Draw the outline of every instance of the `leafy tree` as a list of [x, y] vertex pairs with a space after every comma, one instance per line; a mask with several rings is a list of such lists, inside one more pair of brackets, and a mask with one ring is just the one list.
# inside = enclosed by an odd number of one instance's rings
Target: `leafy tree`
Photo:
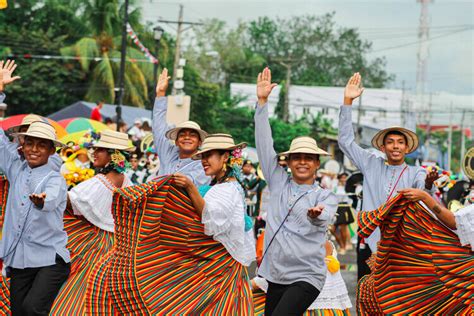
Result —
[[206, 78], [221, 83], [223, 87], [227, 87], [231, 82], [244, 82], [253, 81], [257, 70], [260, 70], [266, 64], [264, 58], [260, 55], [253, 52], [245, 45], [247, 28], [247, 24], [239, 23], [234, 29], [228, 29], [225, 22], [217, 19], [206, 20], [204, 26], [195, 28], [192, 44], [188, 46], [185, 55], [199, 71], [202, 79]]
[[[87, 22], [92, 35], [79, 39], [74, 45], [61, 49], [62, 55], [76, 56], [80, 57], [80, 64], [83, 71], [89, 74], [88, 79], [90, 86], [84, 99], [95, 102], [103, 100], [108, 103], [115, 103], [115, 90], [120, 70], [121, 24], [120, 5], [118, 0], [90, 0], [83, 3], [84, 11], [83, 16]], [[127, 59], [124, 82], [124, 103], [137, 106], [143, 106], [148, 100], [147, 79], [145, 73], [150, 74], [153, 65], [147, 63], [134, 63], [129, 60], [143, 58], [143, 53], [132, 47], [127, 47]], [[136, 20], [139, 12], [135, 10], [130, 13], [132, 20]]]
[[359, 34], [355, 29], [343, 28], [338, 28], [334, 21], [334, 13], [319, 16], [310, 15], [286, 19], [263, 17], [249, 23], [241, 23], [233, 28], [226, 27], [225, 23], [216, 19], [207, 21], [204, 26], [197, 29], [194, 40], [187, 50], [187, 56], [198, 68], [204, 78], [216, 78], [225, 85], [231, 82], [254, 82], [256, 74], [267, 64], [272, 68], [272, 74], [275, 82], [280, 82], [286, 79], [286, 69], [280, 62], [292, 62], [291, 84], [307, 85], [336, 86], [343, 86], [355, 70], [361, 72], [364, 78], [364, 85], [368, 87], [381, 88], [395, 78], [385, 71], [385, 59], [379, 57], [369, 61], [366, 56], [371, 50], [371, 43], [361, 39]]
[[[21, 58], [17, 60], [18, 67], [16, 73], [23, 78], [15, 84], [6, 89], [7, 96], [6, 103], [8, 104], [7, 115], [23, 113], [35, 113], [46, 115], [81, 99], [86, 87], [81, 71], [74, 65], [61, 60], [29, 58]], [[64, 46], [65, 36], [52, 36], [55, 30], [33, 30], [9, 28], [8, 32], [0, 31], [0, 42], [7, 42], [9, 46], [1, 52], [0, 59], [5, 60], [11, 53], [15, 56], [42, 55], [58, 55], [60, 47]], [[14, 42], [20, 39], [23, 42]]]

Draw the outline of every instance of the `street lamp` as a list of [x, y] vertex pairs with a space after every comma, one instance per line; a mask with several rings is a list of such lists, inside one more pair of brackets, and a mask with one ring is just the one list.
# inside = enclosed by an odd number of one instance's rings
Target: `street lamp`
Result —
[[[156, 86], [157, 82], [158, 62], [158, 54], [160, 43], [160, 41], [164, 33], [164, 29], [159, 26], [153, 28], [153, 32], [154, 38], [156, 42], [155, 52], [155, 56], [157, 60], [157, 61], [154, 65], [154, 83]], [[153, 105], [153, 101], [152, 99], [152, 103]]]

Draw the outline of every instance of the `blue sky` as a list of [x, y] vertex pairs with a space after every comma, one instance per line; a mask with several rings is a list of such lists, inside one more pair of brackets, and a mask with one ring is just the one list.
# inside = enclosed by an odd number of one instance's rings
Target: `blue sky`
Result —
[[[274, 0], [270, 1], [234, 0], [209, 1], [193, 0], [141, 0], [137, 2], [142, 5], [144, 17], [149, 21], [155, 23], [159, 18], [176, 20], [178, 16], [178, 4], [183, 3], [185, 20], [196, 21], [208, 18], [218, 18], [225, 21], [230, 25], [235, 25], [239, 20], [246, 21], [262, 16], [289, 18], [293, 16], [308, 14], [318, 15], [334, 11], [336, 22], [341, 26], [358, 28], [363, 38], [373, 41], [373, 52], [368, 57], [378, 57], [385, 56], [387, 60], [387, 70], [397, 76], [391, 87], [400, 89], [404, 80], [406, 89], [414, 90], [416, 83], [416, 71], [418, 44], [409, 45], [418, 41], [417, 36], [421, 5], [415, 0], [388, 1], [384, 0], [373, 1], [305, 0]], [[459, 1], [437, 0], [429, 5], [431, 36], [435, 38], [429, 42], [428, 79], [426, 88], [428, 92], [439, 92], [444, 91], [459, 94], [474, 94], [474, 1]], [[169, 32], [176, 32], [169, 26], [162, 26]], [[470, 28], [468, 31], [454, 33], [463, 28]]]

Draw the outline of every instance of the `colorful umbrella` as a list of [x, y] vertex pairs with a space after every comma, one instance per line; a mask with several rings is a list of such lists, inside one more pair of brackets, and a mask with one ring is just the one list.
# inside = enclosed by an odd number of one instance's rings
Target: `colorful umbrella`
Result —
[[70, 142], [75, 142], [73, 143], [78, 144], [80, 139], [90, 132], [87, 130], [83, 131], [81, 131], [68, 134], [61, 138], [60, 141], [66, 144]]
[[57, 122], [61, 125], [61, 126], [65, 128], [68, 133], [73, 133], [83, 131], [94, 130], [95, 132], [99, 132], [105, 129], [109, 129], [110, 128], [106, 125], [98, 121], [85, 118], [72, 118], [68, 119], [65, 119]]
[[[16, 126], [21, 125], [23, 118], [30, 114], [18, 114], [20, 115], [16, 115], [8, 117], [0, 121], [0, 126], [3, 130], [7, 130], [12, 127]], [[42, 119], [46, 120], [55, 128], [57, 135], [59, 139], [63, 137], [67, 134], [67, 132], [59, 123], [48, 118], [42, 117]]]

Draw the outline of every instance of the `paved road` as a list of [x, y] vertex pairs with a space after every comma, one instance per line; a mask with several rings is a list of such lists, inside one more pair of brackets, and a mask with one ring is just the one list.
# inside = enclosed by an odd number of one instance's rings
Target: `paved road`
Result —
[[356, 311], [355, 307], [356, 301], [357, 274], [357, 259], [355, 250], [351, 250], [344, 255], [338, 255], [338, 258], [341, 264], [341, 273], [344, 280], [346, 284], [351, 302], [353, 306], [350, 311], [352, 315], [356, 315]]

